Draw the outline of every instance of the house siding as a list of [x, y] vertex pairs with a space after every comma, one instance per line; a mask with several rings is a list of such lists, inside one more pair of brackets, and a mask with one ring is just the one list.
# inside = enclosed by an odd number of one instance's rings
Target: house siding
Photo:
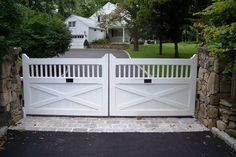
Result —
[[89, 28], [88, 39], [89, 42], [93, 42], [92, 41], [105, 38], [106, 34], [107, 33], [103, 30], [93, 28]]

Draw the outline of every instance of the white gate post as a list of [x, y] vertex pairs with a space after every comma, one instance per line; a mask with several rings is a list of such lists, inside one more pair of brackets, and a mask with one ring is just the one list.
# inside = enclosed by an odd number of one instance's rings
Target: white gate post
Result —
[[110, 75], [109, 80], [110, 78], [109, 85], [110, 92], [109, 95], [110, 93], [109, 97], [110, 95], [109, 104], [109, 115], [114, 115], [115, 113], [114, 111], [116, 107], [114, 106], [116, 105], [115, 102], [115, 88], [116, 72], [116, 57], [114, 57], [111, 53], [110, 58]]
[[190, 77], [191, 75], [191, 80], [192, 84], [191, 82], [192, 87], [189, 89], [191, 89], [190, 104], [190, 109], [193, 116], [194, 116], [195, 106], [196, 91], [196, 87], [197, 69], [198, 57], [196, 54], [192, 56], [191, 59], [192, 63], [191, 68], [191, 72]]
[[23, 71], [23, 80], [24, 96], [24, 105], [25, 111], [27, 107], [25, 106], [29, 106], [30, 100], [31, 95], [29, 91], [29, 58], [26, 54], [22, 54]]

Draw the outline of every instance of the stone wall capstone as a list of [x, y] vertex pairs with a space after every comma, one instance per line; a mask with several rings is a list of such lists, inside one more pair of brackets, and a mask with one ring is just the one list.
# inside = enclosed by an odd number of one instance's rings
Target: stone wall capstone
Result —
[[198, 64], [199, 68], [198, 73], [198, 83], [197, 89], [198, 97], [196, 113], [196, 117], [206, 126], [210, 128], [212, 127], [216, 127], [217, 122], [220, 118], [219, 109], [220, 99], [227, 97], [230, 97], [231, 85], [231, 77], [221, 73], [224, 71], [224, 62], [214, 55], [209, 53], [206, 49], [200, 47], [199, 52], [199, 60]]
[[19, 51], [18, 49], [11, 49], [9, 53], [9, 55], [6, 55], [1, 59], [0, 64], [0, 127], [15, 123], [16, 122], [23, 117], [22, 112], [22, 108], [20, 99], [21, 87], [21, 82], [19, 73], [20, 69], [20, 65], [17, 62]]

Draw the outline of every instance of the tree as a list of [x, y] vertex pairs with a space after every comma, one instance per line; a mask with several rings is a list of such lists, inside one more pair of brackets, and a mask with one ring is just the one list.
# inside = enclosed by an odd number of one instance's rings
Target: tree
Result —
[[16, 31], [11, 37], [11, 45], [13, 46], [17, 46], [22, 48], [22, 51], [31, 57], [53, 57], [57, 55], [57, 54], [61, 54], [64, 53], [67, 49], [71, 40], [71, 36], [70, 32], [67, 28], [63, 21], [54, 15], [51, 15], [37, 11], [33, 11], [27, 8], [23, 7], [22, 11], [24, 12], [24, 19], [22, 23], [21, 28]]
[[3, 56], [8, 52], [9, 46], [9, 37], [14, 30], [16, 30], [19, 26], [21, 22], [22, 16], [18, 7], [14, 0], [1, 0], [0, 3], [0, 58]]
[[65, 18], [72, 14], [75, 10], [76, 6], [76, 0], [35, 0], [20, 0], [21, 4], [22, 4], [27, 7], [31, 9], [32, 10], [34, 10], [48, 13], [49, 14], [55, 14], [59, 13], [63, 18]]
[[142, 17], [140, 17], [141, 13], [140, 12], [145, 10], [141, 8], [144, 7], [144, 6], [145, 0], [128, 0], [130, 1], [126, 1], [119, 7], [122, 7], [124, 11], [124, 13], [122, 19], [124, 19], [126, 21], [127, 25], [126, 25], [129, 31], [130, 35], [133, 40], [133, 49], [134, 51], [138, 51], [139, 49], [139, 39], [146, 33], [145, 29], [147, 26], [146, 19]]

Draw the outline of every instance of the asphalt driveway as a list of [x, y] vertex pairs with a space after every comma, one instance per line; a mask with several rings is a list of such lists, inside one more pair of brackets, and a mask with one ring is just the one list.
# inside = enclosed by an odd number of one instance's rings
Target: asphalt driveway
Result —
[[74, 50], [70, 50], [64, 53], [66, 54], [58, 56], [61, 58], [100, 58], [104, 56], [104, 55], [109, 53], [114, 55], [115, 57], [120, 58], [129, 58], [127, 54], [123, 51], [122, 50], [108, 49], [78, 49]]
[[5, 150], [0, 151], [0, 156], [3, 157], [232, 157], [236, 156], [235, 152], [221, 140], [215, 137], [209, 132], [196, 132], [174, 133], [88, 133], [54, 132], [30, 132], [8, 131], [7, 140], [4, 146]]

